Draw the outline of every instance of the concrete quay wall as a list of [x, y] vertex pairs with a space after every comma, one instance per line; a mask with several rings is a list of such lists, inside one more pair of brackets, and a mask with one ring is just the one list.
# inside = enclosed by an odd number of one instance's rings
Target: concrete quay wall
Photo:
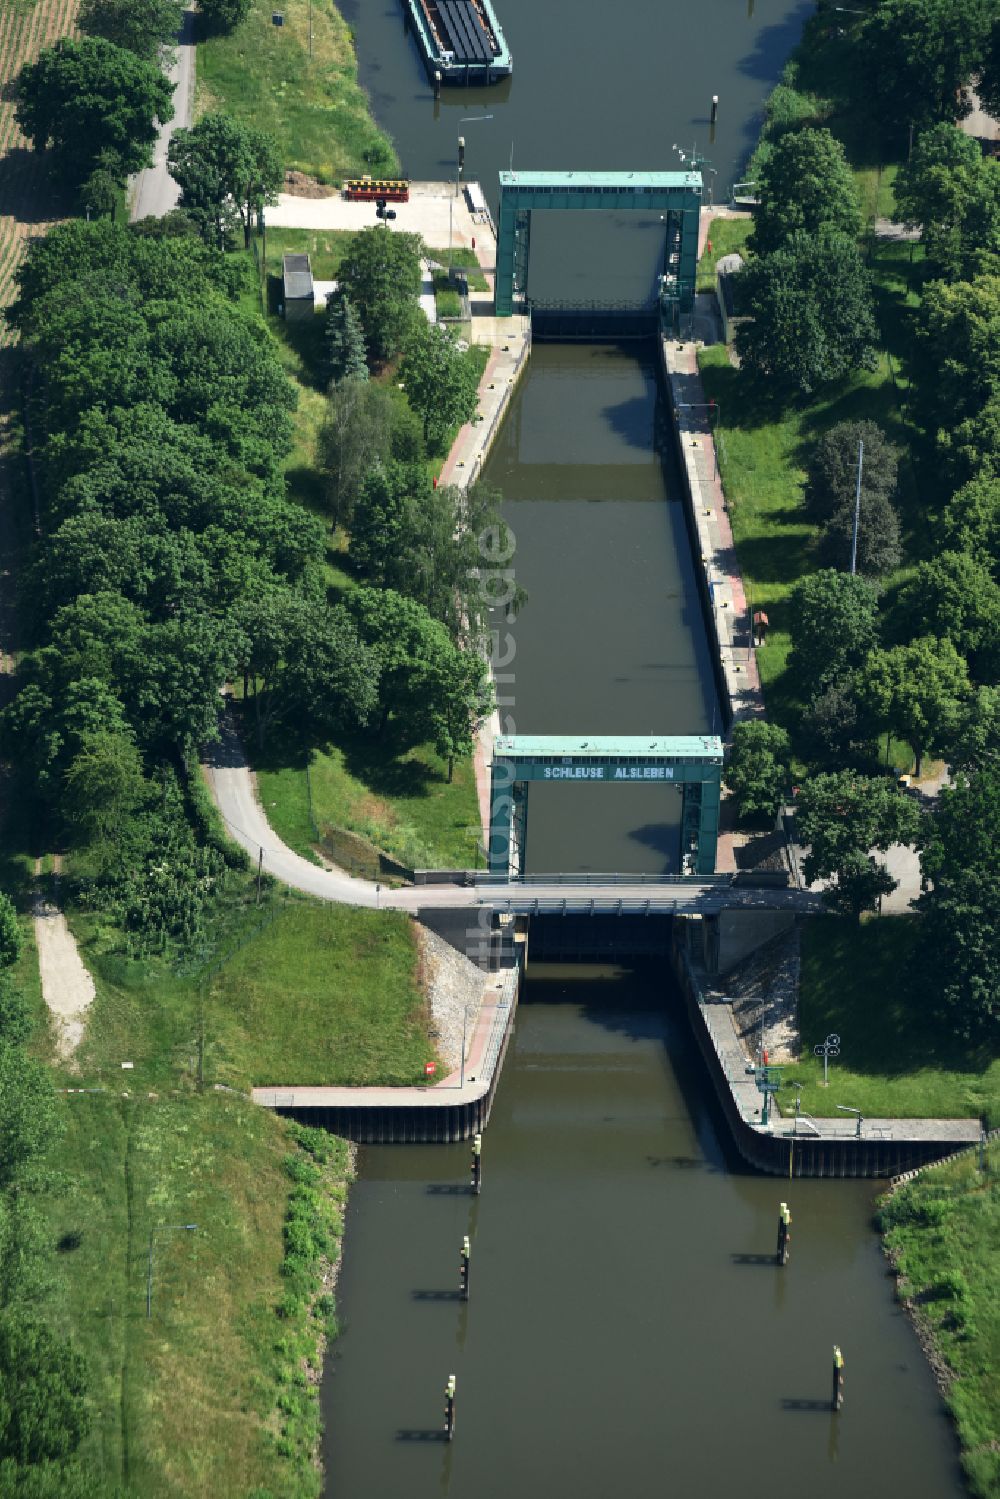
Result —
[[702, 602], [716, 661], [717, 679], [728, 731], [734, 721], [764, 715], [764, 702], [753, 643], [751, 610], [739, 568], [715, 450], [713, 409], [707, 404], [698, 368], [696, 344], [660, 336], [660, 356], [667, 389]]

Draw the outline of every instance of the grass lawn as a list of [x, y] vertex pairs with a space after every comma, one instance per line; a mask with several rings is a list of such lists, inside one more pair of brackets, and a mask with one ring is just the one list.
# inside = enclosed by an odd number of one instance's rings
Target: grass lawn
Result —
[[[340, 264], [354, 236], [354, 231], [341, 229], [317, 230], [298, 228], [268, 226], [266, 230], [266, 253], [265, 268], [268, 274], [280, 279], [282, 274], [282, 257], [287, 253], [309, 253], [312, 272], [315, 280], [336, 280]], [[263, 245], [258, 239], [258, 247]]]
[[[220, 109], [276, 138], [285, 165], [329, 183], [340, 183], [344, 177], [369, 172], [376, 176], [397, 174], [398, 160], [388, 136], [373, 122], [367, 97], [358, 84], [356, 58], [350, 29], [331, 0], [282, 0], [283, 26], [273, 26], [270, 0], [254, 0], [248, 18], [232, 34], [199, 44], [197, 60], [197, 113]], [[309, 16], [312, 20], [312, 56], [309, 52]]]
[[962, 1464], [971, 1492], [980, 1499], [995, 1499], [1000, 1493], [1000, 1383], [995, 1376], [1000, 1359], [1000, 1301], [996, 1293], [1000, 1264], [1000, 1147], [993, 1143], [986, 1152], [986, 1173], [979, 1172], [976, 1153], [966, 1154], [954, 1162], [926, 1170], [884, 1202], [879, 1217], [886, 1245], [900, 1276], [898, 1286], [924, 1336], [928, 1337], [954, 1376], [945, 1398], [957, 1424], [962, 1450]]
[[741, 252], [753, 228], [752, 218], [748, 217], [738, 219], [722, 218], [712, 219], [708, 236], [711, 250], [706, 242], [706, 249], [698, 264], [696, 291], [712, 292], [715, 288], [715, 274], [717, 261], [723, 256], [736, 252]]
[[[768, 644], [757, 652], [769, 714], [794, 734], [803, 705], [793, 697], [785, 672], [790, 645], [785, 602], [794, 582], [817, 566], [812, 543], [817, 532], [801, 507], [806, 460], [816, 438], [839, 421], [867, 418], [877, 421], [902, 448], [913, 440], [903, 406], [907, 391], [898, 371], [909, 340], [908, 310], [916, 304], [915, 286], [919, 273], [919, 254], [911, 261], [910, 245], [879, 242], [873, 267], [884, 346], [875, 372], [861, 372], [797, 405], [780, 408], [730, 364], [727, 351], [721, 344], [701, 351], [700, 364], [706, 396], [719, 404], [719, 459], [741, 570], [755, 609], [763, 608], [770, 617]], [[923, 527], [910, 466], [903, 460], [898, 497], [904, 544], [909, 553], [917, 552]]]
[[428, 258], [444, 268], [448, 265], [449, 256], [453, 268], [461, 269], [467, 273], [467, 279], [470, 290], [481, 291], [488, 291], [488, 283], [483, 273], [475, 250], [470, 247], [453, 246], [450, 252], [447, 248], [439, 249], [428, 247], [427, 252]]
[[[303, 1376], [308, 1363], [317, 1364], [317, 1343], [325, 1323], [306, 1307], [279, 1321], [276, 1308], [284, 1300], [282, 1225], [291, 1184], [283, 1162], [296, 1150], [283, 1121], [241, 1099], [215, 1093], [182, 1097], [122, 1096], [122, 1073], [106, 1095], [69, 1095], [64, 1100], [66, 1131], [50, 1163], [66, 1186], [43, 1203], [57, 1252], [47, 1313], [87, 1359], [94, 1424], [80, 1451], [82, 1466], [101, 1483], [101, 1492], [140, 1494], [146, 1499], [241, 1499], [254, 1492], [302, 1496], [319, 1494], [319, 1477], [311, 1462], [318, 1398]], [[346, 1177], [346, 1148], [338, 1141], [335, 1167], [327, 1182], [340, 1211]], [[151, 1319], [145, 1315], [150, 1232], [156, 1227]], [[191, 1232], [161, 1226], [196, 1223]]]
[[[895, 916], [867, 921], [859, 927], [854, 921], [830, 916], [813, 920], [803, 925], [803, 957], [800, 996], [802, 1060], [786, 1067], [779, 1101], [785, 1113], [794, 1112], [795, 1082], [802, 1083], [802, 1109], [814, 1115], [833, 1115], [837, 1104], [858, 1108], [868, 1117], [963, 1117], [985, 1115], [993, 1125], [1000, 1125], [1000, 1061], [950, 1038], [935, 1017], [922, 1014], [915, 1004], [908, 975], [918, 916]], [[813, 1047], [833, 1031], [841, 1036], [841, 1055], [831, 1061], [829, 1087], [822, 1088], [822, 1060], [813, 1055]]]
[[266, 907], [235, 914], [226, 939], [198, 971], [182, 974], [160, 959], [135, 960], [122, 955], [118, 936], [87, 915], [71, 915], [84, 961], [94, 976], [97, 994], [79, 1056], [82, 1071], [89, 1083], [120, 1087], [123, 1061], [133, 1062], [128, 1081], [138, 1094], [195, 1084], [201, 1067], [206, 1083], [219, 1083], [241, 1090], [272, 1083], [408, 1084], [423, 1081], [425, 1062], [433, 1059], [412, 926], [406, 915], [338, 907], [272, 894]]
[[381, 850], [409, 867], [472, 868], [482, 866], [480, 825], [472, 757], [456, 761], [453, 781], [448, 783], [446, 762], [429, 746], [421, 746], [399, 757], [390, 757], [373, 739], [360, 740], [313, 753], [307, 786], [305, 768], [284, 766], [257, 770], [261, 799], [273, 826], [285, 842], [307, 856], [318, 843], [334, 861], [373, 877], [376, 872], [375, 850]]

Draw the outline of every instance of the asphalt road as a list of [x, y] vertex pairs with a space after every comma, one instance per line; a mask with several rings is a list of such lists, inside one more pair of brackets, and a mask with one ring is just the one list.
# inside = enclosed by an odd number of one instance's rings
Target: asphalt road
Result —
[[142, 218], [163, 216], [178, 205], [179, 187], [167, 171], [167, 153], [173, 129], [191, 125], [195, 76], [194, 13], [188, 10], [184, 16], [174, 64], [167, 73], [174, 86], [174, 117], [168, 124], [161, 125], [154, 151], [154, 165], [133, 178], [131, 194], [131, 219], [135, 221]]

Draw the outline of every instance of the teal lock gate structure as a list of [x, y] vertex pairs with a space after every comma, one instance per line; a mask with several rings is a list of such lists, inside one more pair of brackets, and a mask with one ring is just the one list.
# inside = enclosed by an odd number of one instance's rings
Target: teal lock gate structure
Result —
[[700, 172], [563, 172], [503, 171], [499, 174], [500, 192], [498, 217], [495, 310], [497, 317], [513, 316], [517, 302], [526, 295], [532, 210], [639, 212], [661, 214], [664, 224], [664, 262], [658, 285], [661, 316], [668, 326], [693, 307], [698, 251], [699, 216], [702, 203], [702, 178]]
[[527, 831], [529, 785], [533, 781], [623, 785], [651, 783], [677, 785], [682, 793], [681, 851], [685, 869], [694, 879], [715, 874], [723, 761], [723, 740], [713, 735], [654, 738], [650, 736], [595, 736], [588, 739], [562, 736], [514, 736], [498, 737], [494, 742], [491, 776], [490, 830], [488, 864], [490, 874], [521, 875]]

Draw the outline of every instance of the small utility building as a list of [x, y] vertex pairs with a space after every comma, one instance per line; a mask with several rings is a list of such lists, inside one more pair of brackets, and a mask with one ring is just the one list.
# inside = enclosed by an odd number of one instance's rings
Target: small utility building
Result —
[[283, 256], [283, 296], [284, 316], [287, 321], [301, 321], [313, 318], [314, 312], [314, 284], [308, 253], [288, 253]]

